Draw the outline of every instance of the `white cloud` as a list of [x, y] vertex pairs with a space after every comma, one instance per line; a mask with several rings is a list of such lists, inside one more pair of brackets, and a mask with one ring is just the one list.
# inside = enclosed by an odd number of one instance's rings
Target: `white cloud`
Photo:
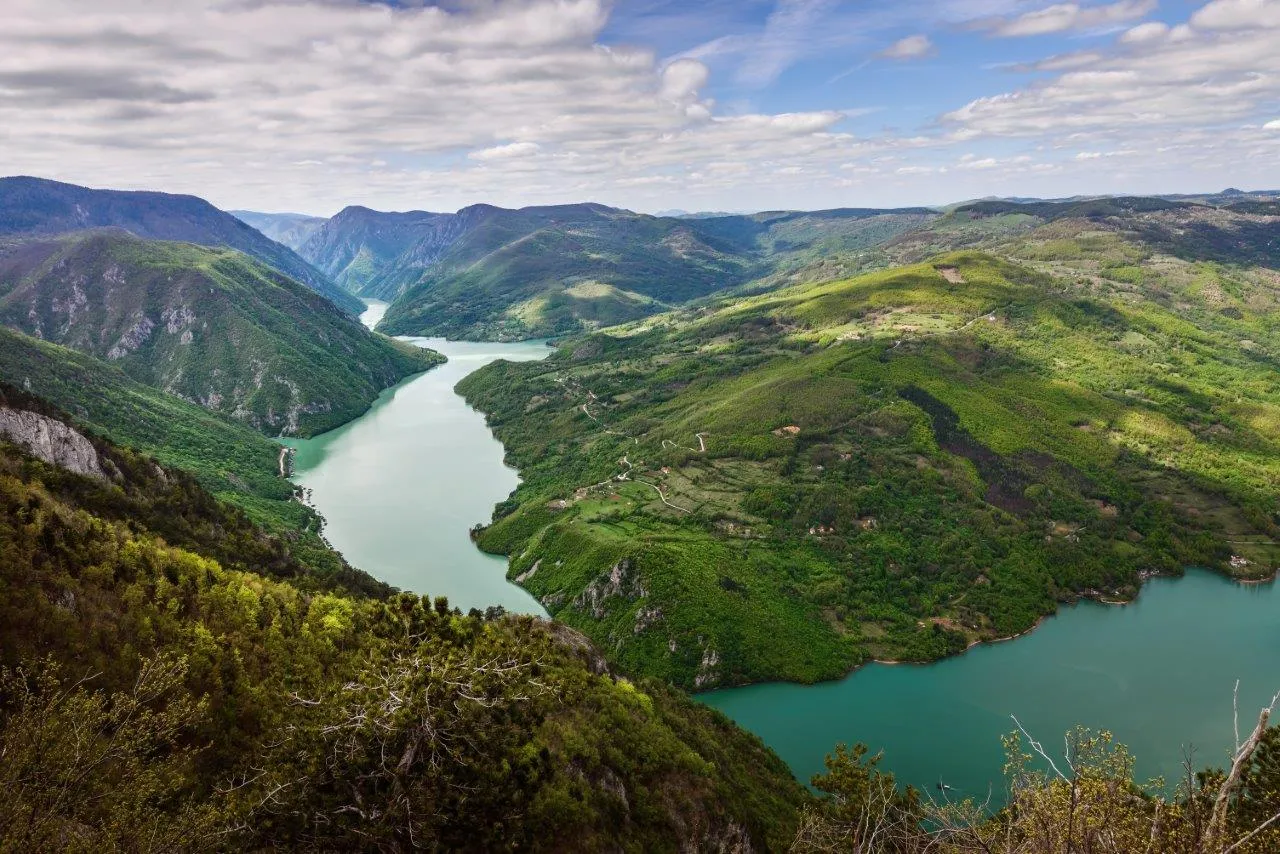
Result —
[[1275, 119], [1277, 120], [1270, 121], [1263, 125], [1264, 129], [1269, 130], [1275, 130], [1280, 131], [1280, 119]]
[[[904, 31], [921, 33], [889, 49], [908, 58], [927, 51], [932, 26], [994, 15], [1011, 24], [1029, 5], [1022, 0], [904, 0], [851, 4], [830, 0], [776, 0], [770, 22], [758, 33], [730, 33], [702, 53], [663, 61], [645, 45], [626, 46], [605, 31], [611, 0], [451, 0], [445, 3], [363, 3], [356, 0], [102, 0], [0, 0], [0, 168], [95, 185], [193, 192], [225, 206], [330, 212], [353, 201], [375, 207], [452, 209], [481, 200], [510, 205], [590, 199], [636, 207], [724, 209], [938, 202], [983, 195], [1076, 192], [1085, 176], [1090, 189], [1136, 188], [1113, 179], [1122, 167], [1142, 171], [1148, 190], [1181, 187], [1188, 176], [1245, 172], [1220, 184], [1275, 184], [1280, 153], [1274, 107], [1280, 97], [1280, 63], [1268, 23], [1279, 1], [1217, 0], [1158, 38], [1151, 25], [1138, 25], [1116, 42], [1022, 66], [1039, 72], [1034, 84], [954, 108], [940, 122], [856, 138], [844, 126], [863, 111], [845, 100], [851, 88], [809, 90], [805, 105], [838, 96], [831, 108], [772, 114], [742, 101], [720, 106], [708, 94], [736, 78], [724, 58], [742, 59], [737, 82], [759, 85], [821, 49], [862, 44], [861, 60]], [[1159, 153], [1151, 158], [1075, 160], [1077, 151]], [[1072, 27], [1095, 27], [1082, 12], [1124, 6], [1080, 6]], [[974, 152], [999, 136], [998, 157]], [[884, 124], [898, 120], [890, 104]]]
[[1071, 31], [1092, 30], [1116, 25], [1145, 17], [1157, 7], [1157, 0], [1118, 0], [1112, 4], [1099, 6], [1088, 6], [1077, 3], [1060, 3], [1026, 13], [1013, 18], [992, 18], [979, 21], [976, 26], [1000, 37], [1017, 37], [1036, 36]]
[[1170, 28], [1162, 22], [1148, 22], [1131, 28], [1121, 35], [1120, 42], [1134, 44], [1162, 39], [1169, 34]]
[[697, 97], [698, 91], [706, 85], [709, 77], [709, 70], [703, 63], [692, 59], [678, 59], [663, 69], [661, 76], [661, 94], [663, 98], [682, 103]]
[[[212, 4], [201, 0], [99, 0], [89, 7], [75, 0], [3, 0], [4, 25], [0, 29], [0, 137], [5, 169], [101, 186], [146, 187], [201, 194], [228, 205], [331, 211], [355, 199], [367, 204], [457, 207], [482, 199], [512, 204], [598, 195], [625, 179], [737, 157], [773, 170], [806, 158], [844, 162], [855, 142], [830, 130], [845, 115], [839, 111], [724, 116], [702, 94], [711, 73], [703, 62], [685, 58], [662, 65], [647, 48], [601, 44], [609, 0], [515, 0], [448, 4], [368, 4], [345, 0], [258, 0]], [[794, 2], [791, 16], [819, 13], [821, 4]], [[779, 40], [787, 29], [784, 15], [774, 27]]]
[[1016, 70], [1053, 71], [1066, 71], [1085, 67], [1095, 64], [1103, 59], [1103, 55], [1097, 52], [1087, 51], [1052, 56], [1028, 66], [1021, 66]]
[[539, 152], [541, 147], [537, 143], [529, 142], [514, 142], [509, 144], [496, 146], [471, 152], [467, 155], [471, 159], [482, 162], [506, 160], [529, 157]]
[[1194, 14], [1190, 21], [1192, 26], [1199, 29], [1230, 30], [1243, 30], [1257, 27], [1268, 28], [1280, 28], [1280, 3], [1275, 0], [1212, 0]]
[[[1161, 128], [1196, 128], [1244, 122], [1259, 109], [1280, 96], [1280, 52], [1276, 51], [1277, 33], [1269, 28], [1267, 16], [1259, 16], [1253, 29], [1245, 31], [1220, 31], [1217, 26], [1228, 19], [1212, 17], [1213, 29], [1203, 27], [1196, 17], [1177, 39], [1172, 30], [1168, 38], [1131, 41], [1120, 51], [1019, 91], [980, 98], [943, 116], [945, 125], [993, 136], [1057, 136], [1070, 133], [1134, 135]], [[1270, 4], [1280, 8], [1280, 2], [1269, 0]]]
[[921, 34], [916, 34], [901, 39], [891, 45], [881, 52], [880, 56], [890, 59], [903, 60], [921, 58], [931, 55], [934, 51], [934, 45], [927, 35]]
[[737, 72], [739, 81], [750, 86], [764, 86], [776, 79], [795, 59], [808, 51], [811, 47], [814, 27], [823, 16], [836, 5], [836, 0], [778, 0], [767, 20], [762, 34], [751, 47], [746, 60]]

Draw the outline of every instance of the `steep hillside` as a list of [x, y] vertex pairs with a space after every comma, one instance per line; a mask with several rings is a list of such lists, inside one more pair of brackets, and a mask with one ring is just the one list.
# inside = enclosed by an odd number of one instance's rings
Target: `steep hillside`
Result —
[[254, 228], [272, 240], [297, 252], [310, 236], [327, 222], [326, 218], [292, 213], [264, 213], [240, 210], [228, 211], [238, 219]]
[[375, 336], [314, 292], [236, 251], [145, 240], [115, 229], [0, 245], [0, 323], [118, 364], [132, 378], [268, 432], [306, 435], [332, 428], [362, 413], [382, 389], [439, 361], [439, 355]]
[[362, 305], [287, 247], [273, 241], [240, 220], [197, 197], [150, 192], [129, 192], [93, 189], [30, 177], [0, 178], [0, 236], [46, 236], [87, 229], [111, 227], [124, 229], [143, 238], [194, 243], [202, 246], [235, 248], [300, 282], [329, 299], [349, 314], [359, 315]]
[[388, 276], [403, 276], [405, 268], [420, 270], [434, 263], [468, 226], [470, 218], [462, 214], [441, 214], [418, 211], [385, 213], [353, 206], [344, 209], [313, 232], [299, 250], [303, 257], [324, 271], [350, 292], [376, 298], [393, 298], [397, 294], [382, 281]]
[[[659, 683], [613, 674], [579, 634], [539, 619], [452, 611], [446, 602], [399, 594], [383, 600], [298, 589], [264, 537], [203, 494], [187, 477], [97, 439], [91, 449], [104, 475], [79, 475], [42, 461], [0, 437], [0, 735], [6, 798], [0, 806], [0, 849], [78, 850], [339, 850], [440, 848], [446, 850], [708, 850], [728, 842], [736, 850], [783, 850], [795, 832], [797, 809], [809, 799], [776, 756], [724, 718]], [[15, 411], [36, 412], [73, 432], [55, 413], [10, 390], [0, 396], [0, 430]]]
[[925, 210], [888, 211], [846, 210], [798, 214], [785, 212], [695, 220], [653, 217], [597, 205], [570, 205], [513, 211], [487, 207], [468, 208], [458, 214], [471, 224], [442, 250], [437, 241], [410, 261], [399, 261], [377, 279], [368, 293], [395, 300], [382, 325], [394, 334], [442, 334], [458, 337], [537, 337], [609, 325], [653, 314], [670, 306], [732, 288], [812, 254], [861, 249], [876, 245], [934, 217]]
[[[511, 575], [562, 620], [583, 630], [629, 666], [696, 687], [766, 679], [827, 679], [868, 658], [924, 660], [955, 652], [974, 641], [1016, 634], [1076, 596], [1128, 600], [1146, 575], [1201, 563], [1242, 577], [1270, 577], [1280, 563], [1280, 442], [1280, 272], [1191, 256], [1217, 246], [1194, 239], [1173, 256], [1086, 218], [1036, 224], [1011, 243], [1005, 224], [987, 235], [1020, 263], [974, 252], [935, 256], [929, 262], [672, 313], [567, 344], [547, 363], [491, 365], [459, 384], [469, 401], [485, 411], [525, 481], [478, 541], [487, 549], [512, 555]], [[1262, 257], [1267, 247], [1240, 245], [1238, 257]], [[1156, 226], [1184, 213], [1153, 212]]]
[[752, 268], [750, 262], [727, 248], [708, 243], [683, 220], [662, 220], [596, 205], [575, 205], [510, 211], [490, 208], [479, 222], [450, 245], [447, 253], [394, 301], [381, 326], [391, 334], [437, 333], [460, 338], [526, 338], [560, 333], [588, 326], [608, 325], [653, 313], [664, 305], [685, 301], [746, 280]]
[[262, 434], [175, 397], [133, 381], [114, 366], [77, 352], [0, 327], [0, 382], [36, 393], [75, 417], [78, 423], [118, 444], [139, 450], [166, 465], [189, 472], [215, 497], [244, 511], [251, 521], [276, 535], [295, 559], [319, 576], [337, 578], [349, 588], [375, 593], [386, 586], [351, 568], [319, 538], [320, 520], [314, 512], [294, 498], [294, 485], [280, 475], [281, 448]]

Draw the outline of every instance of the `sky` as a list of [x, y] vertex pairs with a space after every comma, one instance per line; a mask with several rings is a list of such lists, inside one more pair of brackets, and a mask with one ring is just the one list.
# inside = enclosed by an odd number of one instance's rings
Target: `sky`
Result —
[[328, 215], [352, 203], [385, 210], [454, 210], [479, 201], [506, 206], [593, 201], [649, 212], [931, 205], [982, 197], [1280, 189], [1280, 0], [1119, 0], [1099, 2], [1004, 0], [382, 0], [0, 0], [0, 174], [28, 174], [100, 187], [194, 193], [221, 207]]

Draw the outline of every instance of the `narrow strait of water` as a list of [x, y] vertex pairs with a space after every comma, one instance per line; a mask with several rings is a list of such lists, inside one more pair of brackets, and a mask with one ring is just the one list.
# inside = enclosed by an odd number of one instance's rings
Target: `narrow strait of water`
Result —
[[[469, 407], [452, 389], [462, 378], [496, 359], [521, 361], [543, 359], [551, 352], [544, 342], [495, 343], [453, 342], [435, 338], [403, 339], [442, 352], [450, 361], [385, 391], [366, 415], [313, 439], [288, 441], [295, 450], [293, 480], [310, 490], [310, 500], [326, 519], [325, 538], [354, 565], [391, 584], [414, 593], [447, 596], [451, 604], [464, 609], [501, 605], [511, 611], [544, 615], [546, 610], [529, 594], [505, 579], [507, 559], [481, 553], [469, 539], [472, 525], [489, 522], [494, 505], [507, 497], [519, 483], [517, 472], [503, 463], [503, 448], [488, 430], [483, 415]], [[387, 303], [371, 301], [361, 320], [372, 329], [385, 313]]]
[[[936, 797], [940, 780], [952, 788], [949, 795], [1003, 798], [1001, 735], [1014, 729], [1013, 714], [1045, 745], [1061, 749], [1063, 733], [1074, 724], [1109, 729], [1136, 753], [1139, 776], [1177, 777], [1185, 748], [1194, 747], [1195, 765], [1221, 764], [1232, 743], [1232, 691], [1240, 679], [1241, 727], [1251, 727], [1259, 709], [1280, 686], [1280, 587], [1274, 584], [1247, 586], [1195, 569], [1184, 578], [1149, 581], [1136, 603], [1121, 608], [1083, 601], [1018, 640], [973, 648], [961, 656], [928, 665], [869, 665], [838, 681], [815, 685], [767, 684], [700, 694], [699, 698], [757, 734], [786, 760], [801, 781], [808, 781], [837, 742], [863, 742], [886, 755], [882, 766]], [[444, 353], [450, 362], [386, 391], [365, 416], [315, 439], [295, 441], [295, 477], [327, 520], [326, 536], [353, 564], [400, 588], [448, 598], [463, 609], [499, 604], [518, 612], [545, 614], [538, 601], [505, 579], [506, 560], [478, 552], [467, 533], [518, 485], [517, 473], [503, 464], [503, 450], [483, 421], [452, 389], [461, 378], [495, 359], [535, 360], [550, 352], [542, 341], [508, 344], [409, 339]], [[362, 320], [372, 328], [386, 310], [386, 303], [371, 303]]]

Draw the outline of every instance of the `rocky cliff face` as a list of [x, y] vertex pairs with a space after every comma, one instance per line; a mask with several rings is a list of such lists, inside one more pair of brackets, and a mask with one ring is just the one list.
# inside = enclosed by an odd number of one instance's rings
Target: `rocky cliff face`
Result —
[[45, 462], [60, 466], [79, 474], [102, 479], [106, 479], [97, 451], [87, 437], [61, 421], [33, 412], [0, 407], [0, 436], [21, 447]]

